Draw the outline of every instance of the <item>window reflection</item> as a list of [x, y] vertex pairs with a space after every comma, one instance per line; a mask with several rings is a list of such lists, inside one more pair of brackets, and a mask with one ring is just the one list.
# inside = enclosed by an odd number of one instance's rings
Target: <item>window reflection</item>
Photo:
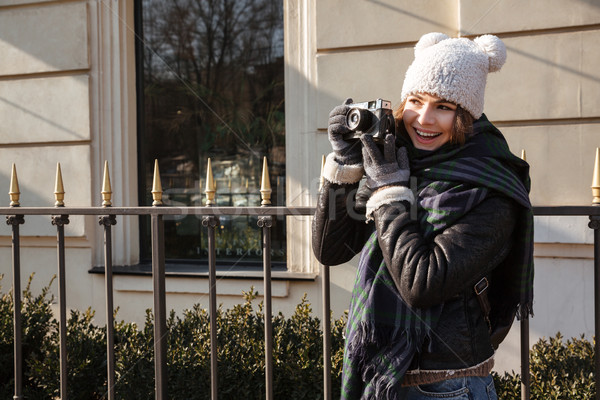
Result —
[[[137, 27], [139, 51], [142, 59], [138, 64], [138, 83], [140, 87], [139, 164], [142, 188], [140, 201], [146, 206], [152, 203], [150, 192], [154, 160], [158, 158], [166, 205], [205, 205], [204, 191], [207, 159], [211, 158], [213, 174], [217, 185], [217, 206], [260, 206], [260, 182], [263, 156], [267, 157], [270, 169], [273, 204], [284, 205], [285, 193], [285, 151], [282, 1], [276, 0], [139, 0], [136, 12], [141, 14], [141, 26]], [[254, 217], [232, 217], [222, 216], [217, 231], [217, 249], [219, 257], [235, 263], [261, 259], [261, 234]], [[166, 220], [165, 230], [167, 259], [206, 259], [207, 239], [199, 216], [179, 216]], [[273, 232], [273, 261], [285, 261], [285, 220], [277, 220]], [[142, 221], [142, 258], [150, 258], [148, 221]]]

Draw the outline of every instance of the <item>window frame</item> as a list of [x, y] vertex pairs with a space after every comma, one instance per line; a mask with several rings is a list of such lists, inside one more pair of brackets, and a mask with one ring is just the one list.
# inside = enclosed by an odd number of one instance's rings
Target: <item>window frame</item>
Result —
[[[139, 205], [148, 194], [148, 190], [143, 183], [149, 173], [147, 169], [148, 161], [143, 158], [145, 144], [144, 135], [145, 126], [144, 121], [145, 99], [143, 78], [145, 69], [144, 62], [144, 51], [143, 0], [133, 0], [134, 8], [135, 49], [136, 93], [136, 136], [138, 149], [137, 165], [138, 193]], [[149, 220], [145, 218], [139, 218], [139, 265], [144, 266], [150, 262], [150, 244], [144, 233], [149, 230]], [[175, 272], [180, 265], [196, 265], [199, 271], [205, 270], [208, 265], [208, 259], [171, 258], [167, 260], [169, 269]], [[228, 269], [251, 269], [262, 264], [262, 260], [258, 257], [251, 260], [239, 262], [234, 262], [224, 259], [217, 259], [218, 263], [233, 264]], [[290, 257], [286, 255], [284, 261], [272, 261], [272, 269], [277, 270], [285, 268]], [[285, 231], [282, 239], [287, 242]], [[285, 252], [289, 249], [286, 243]]]

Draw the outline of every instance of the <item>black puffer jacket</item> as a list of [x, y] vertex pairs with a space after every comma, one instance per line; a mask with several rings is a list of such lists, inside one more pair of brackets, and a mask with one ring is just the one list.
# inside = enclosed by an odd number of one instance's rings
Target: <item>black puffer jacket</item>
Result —
[[502, 195], [491, 195], [450, 227], [430, 240], [425, 240], [419, 230], [419, 225], [408, 210], [408, 203], [381, 206], [374, 213], [374, 222], [365, 223], [364, 215], [356, 209], [355, 198], [359, 184], [339, 185], [326, 181], [321, 191], [313, 224], [312, 236], [314, 253], [319, 261], [328, 266], [337, 265], [348, 261], [361, 251], [362, 247], [374, 229], [378, 230], [379, 242], [384, 258], [400, 294], [409, 305], [415, 307], [427, 307], [444, 302], [441, 318], [432, 335], [431, 343], [426, 343], [411, 365], [411, 369], [434, 370], [454, 370], [468, 368], [487, 360], [494, 353], [489, 337], [489, 330], [472, 286], [500, 263], [509, 252], [518, 209], [513, 201]]

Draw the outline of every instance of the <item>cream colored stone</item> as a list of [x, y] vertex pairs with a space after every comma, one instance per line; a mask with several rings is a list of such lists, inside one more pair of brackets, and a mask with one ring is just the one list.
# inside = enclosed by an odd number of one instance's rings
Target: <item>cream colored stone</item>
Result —
[[87, 15], [85, 2], [72, 2], [60, 4], [40, 5], [35, 7], [0, 9], [0, 52], [2, 56], [0, 60], [0, 75], [13, 75], [89, 68], [87, 40], [88, 40]]
[[[588, 227], [589, 220], [589, 216], [535, 216], [534, 239], [536, 243], [557, 243], [580, 244], [593, 244], [594, 238], [593, 230]], [[560, 255], [564, 257], [565, 253]]]
[[11, 80], [0, 80], [0, 125], [0, 144], [33, 143], [84, 141], [90, 140], [90, 107], [88, 81], [88, 75], [73, 75]]
[[[91, 119], [91, 159], [95, 160], [91, 167], [92, 199], [101, 199], [103, 162], [107, 161], [111, 172], [112, 198], [113, 206], [133, 206], [139, 204], [138, 199], [137, 147], [136, 106], [135, 40], [134, 23], [134, 0], [126, 0], [117, 2], [95, 1], [87, 2], [89, 15], [90, 49], [90, 61], [92, 65], [89, 75], [90, 111]], [[139, 225], [137, 217], [122, 217], [112, 229], [114, 243], [113, 256], [116, 265], [127, 265], [136, 264], [139, 260]], [[101, 249], [103, 239], [101, 235], [97, 235], [95, 249]], [[102, 251], [96, 251], [95, 260], [99, 262], [103, 257]]]
[[[534, 262], [536, 269], [534, 287], [534, 317], [529, 320], [530, 324], [529, 337], [530, 345], [534, 344], [542, 338], [554, 337], [560, 331], [564, 338], [579, 337], [584, 333], [587, 340], [592, 340], [594, 334], [593, 267], [592, 260], [552, 258], [536, 258]], [[495, 371], [520, 371], [520, 331], [519, 321], [515, 321], [508, 336], [500, 346], [495, 356]]]
[[[285, 12], [284, 19], [285, 61], [286, 111], [286, 170], [294, 172], [286, 174], [286, 205], [300, 206], [310, 204], [311, 200], [309, 187], [318, 174], [315, 174], [316, 164], [307, 168], [307, 155], [311, 154], [316, 127], [315, 109], [317, 79], [315, 59], [316, 49], [316, 0], [297, 1], [293, 0], [285, 0], [284, 5]], [[311, 230], [309, 218], [287, 218], [286, 230], [288, 239], [287, 243], [288, 269], [295, 272], [311, 272], [317, 267], [310, 245]]]
[[597, 50], [600, 44], [600, 30], [504, 38], [508, 51], [507, 62], [500, 71], [489, 75], [486, 96], [485, 113], [497, 120], [519, 120], [594, 117], [600, 115], [600, 74], [597, 67], [600, 62], [600, 54]]
[[[600, 64], [600, 54], [594, 50], [600, 43], [600, 31], [593, 30], [580, 32], [529, 36], [504, 39], [508, 49], [507, 63], [500, 71], [489, 75], [486, 93], [485, 113], [496, 120], [519, 120], [594, 117], [598, 116], [598, 109], [596, 105], [600, 103], [600, 75], [594, 65]], [[407, 47], [399, 49], [358, 51], [344, 53], [322, 54], [316, 58], [319, 83], [317, 107], [318, 128], [326, 128], [328, 112], [346, 97], [353, 97], [356, 102], [379, 97], [387, 98], [397, 105], [405, 72], [413, 58], [412, 47]], [[372, 63], [374, 59], [386, 60], [380, 64]]]
[[[179, 294], [200, 295], [209, 295], [209, 287], [207, 279], [194, 279], [178, 277], [167, 277], [165, 284], [165, 289], [167, 294], [175, 293]], [[248, 291], [252, 286], [260, 296], [264, 296], [264, 285], [262, 279], [219, 279], [219, 294], [223, 296], [240, 296], [244, 291]], [[120, 276], [115, 282], [115, 290], [123, 292], [153, 292], [153, 282], [151, 276], [144, 277], [134, 276]], [[274, 280], [271, 286], [273, 297], [287, 297], [289, 294], [288, 281], [278, 280]]]
[[[327, 129], [328, 115], [332, 108], [342, 103], [347, 97], [351, 97], [356, 103], [381, 98], [391, 101], [394, 108], [399, 105], [402, 86], [404, 79], [405, 71], [414, 59], [413, 47], [405, 47], [400, 49], [386, 50], [376, 50], [320, 55], [317, 59], [317, 68], [319, 80], [319, 90], [316, 104], [318, 129]], [[386, 60], [377, 64], [372, 60]]]
[[51, 2], [56, 0], [9, 0], [3, 0], [1, 4], [0, 5], [0, 10], [5, 6], [26, 5], [38, 3]]
[[[328, 49], [352, 46], [363, 46], [416, 41], [422, 34], [434, 31], [438, 31], [454, 36], [458, 29], [457, 24], [458, 9], [456, 0], [421, 0], [417, 1], [409, 0], [379, 0], [375, 1], [353, 0], [318, 0], [316, 18], [317, 24], [317, 49]], [[369, 64], [376, 64], [378, 60], [372, 59]]]
[[[93, 276], [87, 272], [91, 266], [91, 252], [89, 248], [83, 248], [71, 249], [67, 248], [65, 254], [65, 266], [66, 274], [65, 279], [67, 292], [66, 297], [66, 304], [68, 309], [75, 309], [84, 310], [92, 305], [93, 293]], [[34, 297], [41, 293], [42, 288], [47, 287], [51, 282], [49, 297], [54, 295], [56, 305], [58, 301], [58, 280], [52, 278], [58, 274], [57, 252], [56, 248], [21, 248], [21, 286], [24, 290], [31, 276], [31, 290]], [[0, 283], [2, 293], [6, 293], [12, 285], [12, 274], [10, 248], [1, 247], [0, 252], [3, 260], [8, 260], [0, 264], [0, 274], [5, 274]], [[104, 307], [97, 309], [101, 313]]]
[[526, 150], [527, 160], [531, 167], [530, 171], [532, 180], [531, 200], [534, 205], [591, 205], [592, 198], [591, 187], [595, 153], [595, 148], [600, 146], [599, 134], [600, 128], [600, 123], [581, 124], [539, 125], [520, 127], [499, 127], [506, 137], [512, 152], [520, 156], [522, 148]]
[[[53, 207], [55, 202], [54, 194], [57, 165], [60, 161], [65, 193], [65, 206], [89, 206], [92, 202], [90, 195], [90, 149], [88, 145], [75, 145], [71, 146], [10, 147], [0, 148], [0, 190], [5, 187], [8, 192], [12, 162], [16, 165], [21, 195], [20, 200], [21, 206], [34, 206]], [[50, 224], [50, 218], [45, 216], [28, 216], [26, 222], [21, 229], [22, 235], [37, 236], [56, 236], [56, 228]], [[80, 216], [70, 216], [70, 222], [65, 228], [65, 234], [72, 236], [81, 236], [85, 234], [84, 218]], [[8, 194], [0, 197], [0, 206], [8, 206], [10, 202]], [[7, 227], [6, 234], [11, 234]], [[99, 198], [95, 204], [101, 203]]]
[[[600, 103], [600, 75], [595, 67], [600, 63], [600, 54], [596, 50], [600, 44], [600, 30], [505, 38], [508, 51], [507, 62], [500, 71], [489, 75], [486, 93], [485, 113], [497, 120], [519, 120], [594, 117], [598, 116], [598, 109], [596, 105]], [[412, 47], [382, 50], [368, 50], [320, 55], [316, 58], [319, 84], [317, 108], [318, 128], [325, 129], [328, 112], [346, 97], [353, 97], [356, 102], [379, 97], [390, 99], [396, 105], [402, 85], [405, 70], [413, 60]], [[375, 64], [373, 60], [386, 60]]]
[[597, 24], [600, 20], [600, 3], [596, 1], [576, 0], [565, 1], [561, 0], [538, 0], [528, 1], [512, 0], [492, 1], [470, 0], [459, 0], [460, 6], [461, 34], [463, 35], [534, 30]]

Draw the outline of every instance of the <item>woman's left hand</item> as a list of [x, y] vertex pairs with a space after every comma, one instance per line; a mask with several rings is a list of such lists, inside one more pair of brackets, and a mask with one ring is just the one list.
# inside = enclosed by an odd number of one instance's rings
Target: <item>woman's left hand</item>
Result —
[[367, 186], [374, 191], [385, 186], [396, 186], [400, 185], [407, 186], [410, 174], [408, 159], [406, 148], [402, 147], [396, 153], [395, 138], [392, 134], [388, 134], [385, 138], [383, 148], [383, 154], [374, 142], [371, 135], [361, 135], [363, 158], [363, 163], [367, 180]]

